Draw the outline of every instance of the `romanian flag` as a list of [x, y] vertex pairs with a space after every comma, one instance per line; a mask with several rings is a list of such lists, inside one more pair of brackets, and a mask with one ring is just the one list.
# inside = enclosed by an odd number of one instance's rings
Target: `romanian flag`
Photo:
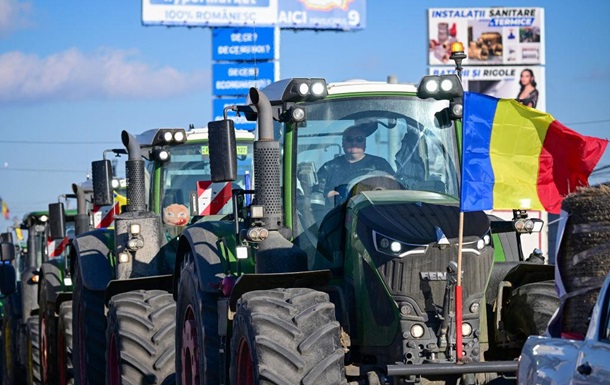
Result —
[[495, 209], [525, 209], [542, 210], [552, 213], [560, 213], [562, 199], [578, 187], [588, 185], [588, 178], [606, 149], [608, 140], [581, 135], [558, 122], [550, 115], [522, 105], [513, 99], [500, 99], [476, 93], [464, 92], [462, 180], [460, 203], [462, 212]]
[[9, 219], [10, 213], [9, 209], [4, 200], [1, 199], [3, 198], [0, 198], [2, 214], [3, 215], [5, 219]]

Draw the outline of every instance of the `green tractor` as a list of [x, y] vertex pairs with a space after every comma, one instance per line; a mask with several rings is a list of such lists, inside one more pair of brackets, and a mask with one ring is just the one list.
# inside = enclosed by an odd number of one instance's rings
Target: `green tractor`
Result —
[[[247, 202], [240, 198], [255, 194], [251, 204], [235, 205], [233, 213], [220, 220], [206, 216], [183, 231], [179, 241], [175, 275], [176, 319], [176, 375], [178, 384], [398, 384], [426, 382], [479, 383], [516, 370], [518, 353], [504, 351], [511, 338], [531, 330], [512, 330], [506, 310], [520, 283], [536, 283], [529, 279], [506, 279], [509, 274], [552, 280], [552, 269], [517, 258], [512, 262], [495, 262], [491, 218], [484, 212], [465, 213], [463, 237], [463, 322], [456, 327], [454, 290], [457, 276], [460, 166], [459, 145], [462, 88], [457, 75], [423, 77], [419, 85], [358, 81], [328, 84], [321, 78], [297, 78], [278, 81], [261, 90], [250, 89], [248, 105], [233, 107], [236, 112], [258, 120], [258, 139], [254, 144], [254, 190], [234, 190], [235, 202]], [[233, 122], [227, 118], [209, 123], [212, 181], [233, 181], [236, 168]], [[354, 142], [367, 149], [362, 167], [343, 156]], [[520, 310], [525, 325], [538, 315], [526, 300]], [[463, 346], [456, 346], [456, 333], [461, 333]], [[516, 270], [527, 264], [528, 274]], [[498, 290], [501, 284], [512, 290]], [[496, 268], [511, 263], [510, 268]]]
[[20, 226], [20, 231], [27, 231], [26, 249], [17, 255], [13, 263], [16, 271], [16, 291], [10, 295], [7, 303], [3, 334], [3, 350], [3, 381], [7, 384], [19, 383], [40, 384], [39, 323], [38, 292], [39, 269], [41, 265], [48, 257], [48, 211], [34, 211], [26, 214]]
[[[72, 241], [74, 237], [89, 231], [93, 228], [92, 211], [92, 190], [90, 183], [72, 184], [73, 193], [61, 195], [56, 203], [49, 204], [49, 258], [41, 266], [39, 270], [39, 304], [41, 381], [43, 385], [54, 384], [73, 384], [72, 345], [72, 278], [71, 259]], [[76, 201], [76, 209], [65, 210], [64, 203]], [[111, 207], [105, 211], [115, 213]]]
[[[175, 302], [172, 296], [174, 266], [178, 239], [184, 227], [205, 215], [221, 216], [232, 211], [231, 184], [215, 185], [205, 182], [210, 180], [208, 135], [206, 129], [156, 129], [134, 136], [126, 131], [121, 132], [125, 149], [110, 150], [113, 155], [128, 155], [125, 164], [127, 185], [126, 190], [127, 201], [121, 213], [114, 218], [114, 228], [95, 229], [74, 238], [73, 305], [73, 337], [75, 380], [76, 385], [92, 385], [129, 383], [146, 384], [171, 384], [174, 380], [174, 352]], [[109, 159], [93, 162], [93, 203], [102, 206], [112, 202], [112, 169]], [[253, 133], [239, 133], [240, 180], [235, 183], [246, 188], [251, 173]]]
[[23, 379], [24, 370], [23, 367], [16, 368], [18, 361], [17, 348], [17, 340], [16, 336], [18, 336], [21, 316], [21, 310], [20, 285], [17, 284], [17, 271], [15, 267], [19, 265], [21, 254], [24, 249], [17, 249], [14, 243], [13, 233], [9, 230], [8, 232], [0, 234], [0, 291], [2, 306], [2, 316], [1, 321], [2, 329], [0, 341], [0, 357], [2, 361], [0, 365], [1, 384], [12, 384], [23, 383], [23, 380], [17, 381], [20, 375]]

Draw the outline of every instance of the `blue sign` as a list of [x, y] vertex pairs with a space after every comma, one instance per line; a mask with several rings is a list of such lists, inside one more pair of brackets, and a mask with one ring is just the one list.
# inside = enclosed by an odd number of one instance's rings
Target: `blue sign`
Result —
[[233, 96], [246, 95], [251, 87], [261, 89], [275, 81], [275, 62], [258, 62], [254, 63], [233, 63], [225, 64], [213, 63], [213, 95], [220, 96]]
[[266, 60], [272, 60], [276, 58], [275, 55], [276, 51], [273, 27], [242, 27], [240, 28], [215, 28], [212, 32], [212, 44], [213, 50], [212, 55], [212, 59], [216, 61], [243, 61]]
[[[225, 98], [221, 99], [213, 99], [213, 116], [215, 121], [220, 120], [224, 118], [224, 108], [228, 106], [237, 105], [242, 105], [246, 104], [246, 98]], [[235, 126], [234, 124], [235, 129], [240, 130], [254, 131], [256, 128], [256, 122], [252, 121], [252, 122], [246, 120], [244, 114], [240, 114], [242, 115], [237, 117], [235, 112], [229, 111], [227, 117], [235, 122]]]

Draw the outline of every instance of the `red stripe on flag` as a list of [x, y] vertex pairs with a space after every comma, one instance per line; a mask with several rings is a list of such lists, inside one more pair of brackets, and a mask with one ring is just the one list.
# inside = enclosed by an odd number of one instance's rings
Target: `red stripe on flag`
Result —
[[540, 158], [540, 163], [537, 184], [538, 195], [541, 202], [547, 211], [551, 213], [559, 213], [561, 209], [562, 198], [575, 191], [577, 187], [588, 186], [588, 178], [603, 154], [608, 143], [607, 140], [582, 135], [572, 130], [555, 120], [550, 124], [544, 140]]

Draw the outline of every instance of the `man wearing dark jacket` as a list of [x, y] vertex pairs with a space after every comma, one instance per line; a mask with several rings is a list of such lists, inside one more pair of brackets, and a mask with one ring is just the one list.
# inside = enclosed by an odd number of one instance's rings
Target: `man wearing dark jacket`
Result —
[[383, 158], [365, 153], [366, 146], [367, 126], [371, 125], [361, 124], [348, 127], [343, 133], [342, 140], [342, 144], [345, 155], [331, 160], [325, 163], [320, 169], [317, 174], [319, 183], [315, 190], [322, 192], [326, 198], [330, 198], [340, 193], [337, 190], [339, 186], [348, 184], [354, 177], [366, 174], [373, 171], [382, 171], [394, 176], [394, 171], [389, 163]]

